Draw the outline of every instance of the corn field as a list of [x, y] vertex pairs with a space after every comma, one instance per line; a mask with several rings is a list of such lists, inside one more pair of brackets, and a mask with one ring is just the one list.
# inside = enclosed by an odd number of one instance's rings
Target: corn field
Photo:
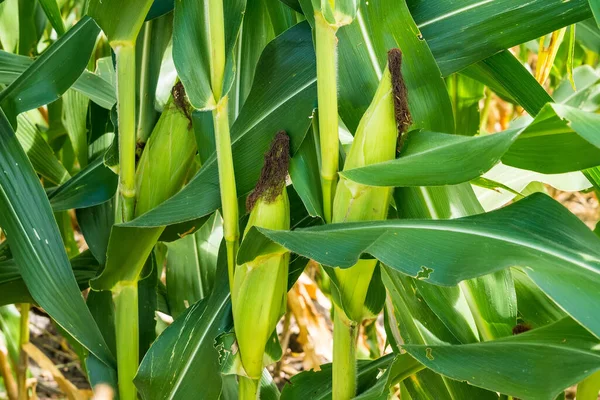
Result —
[[[600, 217], [600, 0], [0, 0], [0, 399], [243, 400], [382, 399], [421, 400], [598, 400], [600, 389], [600, 229], [593, 230]], [[48, 321], [43, 329], [54, 344], [41, 343], [39, 321]]]

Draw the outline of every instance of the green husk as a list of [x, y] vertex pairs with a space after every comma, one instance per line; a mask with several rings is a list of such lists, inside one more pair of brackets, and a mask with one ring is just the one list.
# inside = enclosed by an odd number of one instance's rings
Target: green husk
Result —
[[[253, 390], [261, 376], [264, 366], [265, 347], [285, 309], [287, 290], [287, 279], [289, 264], [289, 252], [264, 255], [250, 262], [236, 267], [232, 294], [233, 314], [237, 341], [243, 366], [247, 377], [240, 378], [244, 388], [240, 393], [241, 398], [252, 398]], [[265, 156], [265, 163], [259, 180], [253, 193], [248, 197], [247, 206], [251, 211], [244, 235], [254, 226], [277, 230], [288, 230], [290, 226], [290, 206], [285, 183], [289, 162], [289, 139], [284, 132], [279, 132], [274, 140], [271, 148]], [[248, 378], [255, 382], [247, 382]]]

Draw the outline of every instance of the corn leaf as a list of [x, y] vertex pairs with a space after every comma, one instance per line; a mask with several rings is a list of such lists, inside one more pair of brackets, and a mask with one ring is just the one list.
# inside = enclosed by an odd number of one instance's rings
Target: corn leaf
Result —
[[222, 383], [219, 362], [219, 353], [215, 346], [215, 338], [221, 333], [228, 331], [232, 327], [230, 298], [226, 267], [222, 264], [217, 273], [215, 286], [210, 296], [193, 305], [161, 334], [143, 359], [135, 379], [136, 386], [144, 399], [163, 399], [194, 398], [201, 392], [204, 399], [217, 399], [221, 392]]
[[[460, 345], [406, 345], [402, 347], [428, 367], [442, 374], [458, 380], [466, 380], [471, 384], [521, 398], [547, 400], [554, 399], [562, 390], [579, 381], [600, 368], [600, 352], [598, 348], [598, 339], [585, 330], [570, 318], [566, 318], [550, 325], [514, 336], [483, 343]], [[561, 368], [553, 368], [558, 364]], [[544, 369], [541, 365], [549, 366]]]
[[65, 27], [61, 15], [57, 0], [40, 0], [40, 4], [42, 7], [49, 21], [59, 36], [65, 33]]
[[95, 22], [88, 17], [84, 17], [64, 35], [54, 43], [5, 89], [0, 94], [0, 104], [5, 112], [9, 117], [14, 118], [20, 113], [49, 103], [57, 99], [74, 83], [84, 70], [94, 46], [99, 29]]
[[468, 137], [427, 132], [416, 132], [410, 133], [401, 157], [387, 162], [341, 172], [343, 176], [359, 183], [376, 186], [436, 186], [456, 184], [474, 179], [489, 170], [501, 160], [506, 165], [547, 174], [557, 174], [575, 171], [600, 165], [600, 143], [596, 137], [597, 127], [600, 122], [600, 117], [568, 106], [553, 104], [546, 105], [530, 124], [519, 130], [514, 129], [491, 135]]
[[[238, 257], [238, 263], [248, 262], [261, 253], [258, 248], [273, 253], [275, 244], [268, 245], [270, 239], [294, 252], [326, 265], [347, 268], [355, 264], [361, 255], [369, 255], [406, 274], [439, 285], [455, 285], [462, 281], [513, 266], [520, 266], [543, 291], [571, 315], [595, 334], [600, 336], [600, 324], [592, 311], [599, 306], [595, 289], [600, 281], [598, 238], [574, 216], [553, 200], [543, 194], [535, 194], [508, 207], [489, 213], [449, 221], [405, 220], [393, 220], [382, 222], [339, 224], [286, 232], [271, 231], [253, 228], [242, 244]], [[425, 240], [428, 244], [425, 252], [416, 251]], [[489, 259], [494, 253], [497, 263], [488, 263]], [[474, 248], [486, 248], [485, 252], [472, 252]]]
[[60, 186], [51, 192], [48, 196], [51, 205], [54, 211], [59, 211], [89, 207], [103, 203], [114, 196], [117, 186], [117, 177], [112, 170], [104, 165], [102, 157], [99, 157], [91, 163], [84, 169]]
[[[83, 72], [75, 82], [71, 88], [85, 95], [93, 101], [104, 108], [111, 109], [116, 101], [115, 90], [114, 86], [97, 75], [84, 69]], [[28, 57], [10, 53], [0, 50], [0, 83], [9, 85], [19, 77], [34, 61]]]
[[19, 142], [23, 148], [37, 173], [52, 183], [57, 184], [61, 184], [70, 178], [69, 173], [57, 158], [52, 149], [42, 136], [39, 130], [28, 115], [22, 114], [17, 117], [18, 128], [15, 133]]
[[11, 249], [24, 280], [37, 303], [43, 307], [53, 319], [85, 347], [107, 364], [112, 364], [114, 360], [88, 310], [80, 293], [66, 255], [62, 241], [47, 198], [25, 154], [20, 146], [10, 125], [4, 114], [0, 112], [0, 168], [3, 172], [0, 176], [0, 200], [3, 204], [0, 208], [0, 222], [7, 236]]
[[526, 70], [519, 60], [506, 50], [492, 56], [476, 64], [470, 66], [461, 72], [484, 83], [500, 94], [507, 94], [532, 115], [538, 114], [545, 104], [554, 100], [547, 93], [538, 83], [530, 72]]

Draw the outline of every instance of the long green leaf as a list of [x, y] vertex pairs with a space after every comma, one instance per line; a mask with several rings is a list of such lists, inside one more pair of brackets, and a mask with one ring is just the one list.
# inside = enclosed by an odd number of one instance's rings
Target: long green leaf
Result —
[[[71, 87], [72, 89], [85, 95], [93, 101], [104, 108], [111, 109], [116, 102], [116, 98], [114, 85], [95, 74], [84, 69], [83, 72]], [[10, 53], [0, 50], [0, 83], [8, 85], [11, 84], [35, 61], [28, 57]]]
[[145, 356], [138, 371], [135, 382], [143, 398], [147, 400], [180, 399], [195, 398], [200, 394], [203, 399], [216, 400], [220, 396], [222, 383], [219, 362], [219, 353], [215, 346], [215, 338], [232, 327], [229, 290], [226, 268], [219, 268], [214, 290], [210, 296], [193, 305], [161, 334]]
[[357, 169], [344, 171], [342, 175], [359, 183], [376, 186], [436, 186], [458, 184], [478, 177], [490, 169], [501, 160], [505, 164], [520, 168], [548, 174], [566, 173], [600, 165], [600, 144], [596, 134], [600, 119], [598, 115], [581, 111], [565, 105], [550, 104], [545, 106], [530, 124], [518, 130], [513, 129], [496, 134], [471, 137], [425, 132], [410, 133], [401, 157], [394, 160]]
[[42, 7], [48, 19], [52, 26], [60, 37], [65, 31], [65, 27], [61, 15], [57, 0], [40, 0], [40, 4]]
[[62, 95], [80, 76], [87, 65], [89, 58], [94, 47], [99, 29], [95, 22], [90, 17], [84, 17], [64, 35], [54, 43], [5, 89], [0, 94], [0, 104], [5, 112], [9, 117], [14, 118], [20, 113], [50, 103]]
[[102, 157], [99, 157], [91, 163], [84, 169], [60, 186], [51, 192], [48, 197], [51, 205], [54, 211], [59, 211], [89, 207], [103, 203], [114, 196], [117, 186], [117, 177], [112, 170], [104, 165]]
[[91, 352], [107, 364], [114, 364], [114, 359], [107, 347], [83, 300], [72, 271], [49, 203], [43, 190], [4, 113], [0, 111], [0, 190], [0, 222], [7, 236], [11, 249], [25, 282], [36, 302], [42, 306], [55, 321]]
[[[347, 268], [355, 264], [361, 255], [367, 254], [406, 274], [439, 285], [454, 285], [462, 281], [513, 266], [522, 266], [524, 270], [542, 290], [572, 316], [600, 337], [600, 321], [593, 316], [600, 305], [596, 291], [600, 280], [600, 240], [580, 221], [560, 205], [546, 195], [535, 194], [508, 207], [489, 213], [453, 220], [442, 221], [414, 220], [391, 220], [382, 222], [338, 224], [286, 232], [255, 229], [248, 233], [239, 251], [238, 263], [246, 262], [265, 252], [272, 252], [281, 245], [294, 252], [326, 265]], [[279, 245], [269, 244], [270, 240], [276, 241]], [[489, 263], [490, 256], [498, 262]]]
[[458, 380], [466, 380], [471, 384], [524, 399], [552, 400], [563, 390], [579, 381], [600, 368], [600, 351], [598, 347], [598, 339], [568, 317], [551, 325], [514, 336], [489, 342], [463, 345], [428, 345], [424, 346], [410, 345], [403, 346], [408, 352], [428, 367], [442, 374]]
[[528, 41], [590, 17], [591, 13], [586, 0], [574, 0], [566, 2], [562, 0], [535, 0], [524, 3], [518, 0], [465, 0], [458, 2], [440, 2], [435, 4], [427, 1], [409, 0], [412, 15], [428, 43], [445, 77], [473, 63], [484, 59], [500, 51]]
[[17, 117], [17, 125], [16, 136], [32, 164], [36, 172], [49, 181], [55, 184], [61, 184], [70, 178], [69, 173], [57, 158], [52, 149], [44, 139], [39, 130], [29, 116], [25, 114], [22, 114]]

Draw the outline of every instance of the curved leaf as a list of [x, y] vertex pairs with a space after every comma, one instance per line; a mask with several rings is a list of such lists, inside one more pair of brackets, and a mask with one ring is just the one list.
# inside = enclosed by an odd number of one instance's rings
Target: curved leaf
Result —
[[54, 43], [5, 89], [0, 94], [0, 103], [5, 113], [14, 118], [20, 113], [49, 103], [57, 99], [74, 83], [84, 70], [94, 47], [99, 29], [95, 22], [90, 17], [84, 17], [64, 35]]
[[402, 347], [425, 365], [437, 372], [455, 379], [468, 381], [470, 384], [525, 399], [551, 400], [568, 387], [578, 382], [600, 368], [600, 349], [598, 345], [599, 340], [568, 317], [550, 325], [514, 336], [493, 341], [462, 345], [406, 345]]
[[[116, 102], [115, 88], [113, 84], [93, 73], [87, 70], [83, 70], [83, 72], [71, 87], [73, 89], [85, 95], [97, 104], [107, 109], [111, 109]], [[28, 57], [10, 53], [0, 50], [0, 83], [9, 85], [19, 77], [35, 60]]]
[[226, 268], [219, 268], [215, 288], [210, 296], [192, 306], [162, 333], [148, 351], [141, 364], [135, 379], [135, 383], [144, 399], [180, 399], [195, 398], [201, 393], [203, 399], [217, 399], [221, 392], [222, 383], [219, 362], [219, 353], [215, 346], [215, 338], [232, 328], [230, 299]]
[[[600, 239], [566, 209], [546, 195], [534, 194], [508, 207], [485, 214], [453, 220], [391, 220], [379, 222], [336, 224], [287, 232], [252, 229], [242, 244], [238, 256], [238, 263], [244, 263], [267, 251], [274, 252], [273, 246], [282, 245], [291, 251], [326, 265], [348, 268], [355, 264], [363, 254], [371, 255], [385, 264], [406, 274], [439, 285], [456, 285], [461, 281], [519, 265], [547, 295], [592, 332], [600, 337], [600, 321], [593, 316], [600, 305], [597, 289], [600, 284]], [[269, 245], [269, 239], [279, 243]], [[491, 257], [497, 262], [489, 263]]]
[[10, 247], [24, 280], [37, 303], [41, 305], [52, 318], [75, 339], [104, 362], [110, 365], [114, 363], [114, 359], [107, 347], [81, 295], [72, 271], [50, 206], [42, 187], [18, 141], [4, 113], [0, 110], [0, 191], [0, 224], [4, 229]]
[[547, 104], [530, 124], [519, 130], [513, 129], [495, 134], [469, 137], [428, 132], [417, 132], [409, 133], [402, 156], [392, 161], [341, 172], [347, 178], [363, 184], [375, 186], [437, 186], [457, 184], [477, 178], [490, 169], [502, 159], [503, 163], [516, 167], [548, 174], [566, 173], [600, 165], [600, 140], [597, 135], [597, 128], [600, 124], [600, 115], [584, 112], [565, 105]]
[[105, 166], [102, 157], [98, 157], [84, 169], [50, 193], [48, 197], [51, 205], [54, 211], [59, 211], [89, 207], [103, 203], [113, 197], [116, 191], [118, 178], [111, 169]]

